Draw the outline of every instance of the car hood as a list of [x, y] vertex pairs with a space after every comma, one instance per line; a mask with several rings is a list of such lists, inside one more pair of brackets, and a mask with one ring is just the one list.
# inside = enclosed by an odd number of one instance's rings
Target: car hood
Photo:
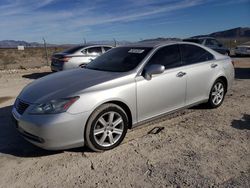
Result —
[[88, 69], [75, 69], [73, 70], [69, 70], [51, 74], [34, 81], [25, 87], [19, 95], [18, 98], [26, 102], [31, 103], [41, 103], [46, 102], [53, 99], [69, 97], [79, 93], [84, 92], [87, 88], [91, 88], [92, 86], [96, 86], [105, 82], [121, 77], [123, 75], [120, 73], [100, 71]]

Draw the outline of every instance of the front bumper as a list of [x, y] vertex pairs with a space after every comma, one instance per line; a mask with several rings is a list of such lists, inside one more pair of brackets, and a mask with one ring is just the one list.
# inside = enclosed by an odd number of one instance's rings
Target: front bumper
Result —
[[84, 130], [87, 119], [89, 114], [87, 113], [72, 114], [68, 113], [53, 114], [43, 115], [32, 115], [25, 113], [21, 115], [17, 112], [15, 108], [13, 108], [12, 113], [14, 120], [16, 123], [16, 128], [24, 138], [33, 144], [39, 147], [49, 150], [56, 150], [67, 149], [76, 147], [80, 147], [84, 145]]

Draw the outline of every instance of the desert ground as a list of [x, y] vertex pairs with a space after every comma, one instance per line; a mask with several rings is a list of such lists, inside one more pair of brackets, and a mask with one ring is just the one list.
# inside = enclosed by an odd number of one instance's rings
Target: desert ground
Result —
[[[48, 64], [47, 59], [46, 53], [45, 49], [40, 47], [41, 48], [25, 48], [25, 50], [19, 50], [12, 48], [7, 49], [1, 48], [0, 49], [0, 70], [13, 69], [20, 69], [35, 68], [39, 68]], [[47, 47], [48, 61], [49, 61], [53, 53], [59, 52], [65, 50], [65, 48], [61, 47], [49, 47], [48, 49]]]
[[11, 119], [11, 109], [15, 98], [25, 85], [43, 76], [51, 74], [49, 67], [17, 70], [0, 70], [0, 187], [121, 187], [250, 187], [250, 58], [233, 58], [235, 62], [236, 77], [233, 87], [227, 94], [223, 105], [217, 109], [206, 109], [202, 106], [193, 107], [148, 123], [129, 131], [123, 143], [115, 149], [97, 154], [85, 148], [79, 148], [63, 151], [48, 151], [37, 148], [23, 139], [15, 129]]

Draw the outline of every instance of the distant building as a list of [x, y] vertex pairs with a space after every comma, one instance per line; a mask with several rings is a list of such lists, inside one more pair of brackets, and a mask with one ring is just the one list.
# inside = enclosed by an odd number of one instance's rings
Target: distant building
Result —
[[18, 45], [17, 48], [19, 50], [24, 50], [24, 46], [20, 45]]

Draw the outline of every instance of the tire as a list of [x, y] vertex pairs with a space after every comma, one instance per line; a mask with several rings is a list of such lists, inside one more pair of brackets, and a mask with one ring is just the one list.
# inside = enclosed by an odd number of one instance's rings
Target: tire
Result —
[[207, 103], [208, 107], [213, 108], [217, 108], [223, 103], [226, 91], [226, 87], [224, 81], [220, 79], [217, 79], [214, 83], [211, 89], [208, 102]]
[[100, 151], [109, 150], [114, 148], [120, 144], [123, 140], [127, 132], [129, 120], [127, 115], [125, 111], [119, 106], [111, 103], [107, 103], [102, 105], [93, 112], [88, 121], [86, 126], [85, 133], [85, 138], [86, 144], [91, 150], [96, 151]]
[[82, 68], [86, 66], [88, 64], [86, 63], [82, 63], [84, 64], [80, 64], [79, 67]]
[[230, 51], [228, 51], [224, 54], [227, 56], [230, 56]]

